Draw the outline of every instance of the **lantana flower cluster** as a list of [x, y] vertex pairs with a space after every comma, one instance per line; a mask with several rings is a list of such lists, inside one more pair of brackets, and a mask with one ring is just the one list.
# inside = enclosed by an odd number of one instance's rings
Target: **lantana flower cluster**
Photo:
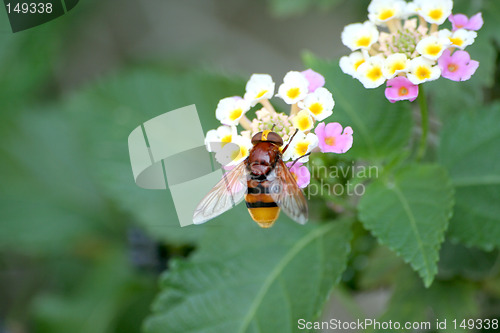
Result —
[[[242, 162], [248, 155], [252, 147], [251, 138], [258, 132], [271, 129], [282, 137], [284, 142], [282, 149], [289, 144], [283, 155], [283, 159], [287, 164], [301, 189], [305, 187], [310, 183], [310, 172], [304, 164], [310, 157], [305, 155], [312, 152], [335, 153], [339, 154], [347, 152], [353, 144], [353, 129], [348, 126], [344, 128], [338, 123], [324, 123], [325, 119], [332, 115], [335, 102], [332, 93], [324, 87], [325, 81], [323, 75], [309, 69], [301, 72], [291, 71], [286, 74], [275, 95], [275, 83], [269, 74], [253, 74], [247, 83], [244, 95], [228, 97], [219, 101], [216, 110], [216, 118], [223, 124], [216, 129], [208, 131], [205, 142], [208, 151], [217, 153], [217, 147], [222, 151], [228, 146], [231, 151], [224, 154], [231, 156], [225, 166], [229, 169]], [[291, 107], [289, 113], [277, 112], [269, 100], [274, 97], [278, 97]], [[255, 107], [255, 116], [251, 121], [248, 117], [248, 112]], [[238, 124], [243, 129], [238, 134]]]
[[[368, 89], [379, 87], [386, 82], [385, 97], [392, 102], [403, 100], [415, 100], [418, 95], [418, 86], [422, 83], [435, 80], [441, 77], [455, 81], [464, 81], [470, 79], [480, 64], [471, 59], [469, 53], [463, 49], [474, 43], [477, 33], [484, 23], [480, 12], [470, 18], [462, 14], [452, 15], [453, 0], [416, 0], [409, 2], [402, 0], [372, 0], [368, 8], [368, 20], [362, 23], [349, 24], [344, 29], [341, 36], [343, 44], [353, 51], [349, 56], [345, 56], [340, 59], [340, 66], [343, 72], [357, 79]], [[453, 29], [439, 28], [448, 19]]]

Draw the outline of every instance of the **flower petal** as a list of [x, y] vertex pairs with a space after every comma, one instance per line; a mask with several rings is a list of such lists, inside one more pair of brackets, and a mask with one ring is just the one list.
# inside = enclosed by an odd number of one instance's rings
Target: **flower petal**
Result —
[[478, 30], [482, 27], [484, 22], [482, 17], [482, 13], [480, 12], [471, 17], [468, 22], [464, 28], [468, 29], [469, 30], [473, 30], [477, 31]]

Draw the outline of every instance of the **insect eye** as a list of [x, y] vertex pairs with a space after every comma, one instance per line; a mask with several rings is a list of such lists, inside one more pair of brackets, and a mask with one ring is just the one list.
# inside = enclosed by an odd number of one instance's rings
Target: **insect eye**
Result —
[[283, 141], [280, 135], [274, 132], [270, 132], [268, 136], [268, 141], [270, 141], [280, 146], [283, 145]]
[[262, 137], [262, 132], [259, 132], [257, 133], [253, 136], [251, 141], [252, 143], [253, 144], [258, 143], [256, 142], [261, 141]]

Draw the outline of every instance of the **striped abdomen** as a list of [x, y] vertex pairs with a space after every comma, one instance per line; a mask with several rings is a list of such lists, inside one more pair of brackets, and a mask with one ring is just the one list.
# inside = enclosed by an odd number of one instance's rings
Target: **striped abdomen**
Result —
[[278, 217], [280, 212], [280, 209], [274, 201], [269, 193], [269, 182], [267, 179], [263, 180], [258, 180], [254, 179], [248, 181], [248, 191], [245, 197], [246, 205], [253, 220], [258, 223], [261, 228], [268, 228], [272, 226]]

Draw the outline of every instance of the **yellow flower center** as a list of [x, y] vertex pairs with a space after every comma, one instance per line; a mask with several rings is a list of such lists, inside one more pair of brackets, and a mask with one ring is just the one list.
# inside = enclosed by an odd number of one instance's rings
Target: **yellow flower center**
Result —
[[428, 14], [431, 19], [436, 20], [436, 21], [441, 19], [443, 15], [443, 13], [442, 9], [438, 8], [436, 9], [430, 10]]
[[431, 44], [426, 47], [426, 53], [429, 55], [433, 56], [437, 56], [442, 49], [441, 45]]
[[239, 108], [231, 111], [229, 115], [229, 119], [232, 121], [234, 121], [241, 117], [243, 110], [240, 108]]
[[450, 38], [449, 38], [452, 43], [457, 46], [462, 46], [462, 45], [464, 42], [461, 38], [457, 37], [452, 37]]
[[232, 141], [232, 135], [227, 135], [221, 138], [221, 142], [226, 143], [228, 143]]
[[381, 68], [378, 66], [374, 66], [367, 72], [367, 76], [370, 80], [375, 81], [376, 81], [382, 77], [383, 76]]
[[455, 72], [457, 70], [457, 66], [454, 64], [449, 64], [448, 66], [448, 70], [451, 72]]
[[379, 15], [379, 20], [384, 21], [394, 16], [395, 11], [393, 10], [395, 9], [384, 9]]
[[298, 88], [292, 88], [287, 91], [287, 95], [290, 99], [294, 99], [298, 97], [300, 93], [300, 89]]
[[315, 115], [319, 115], [323, 111], [323, 107], [322, 104], [315, 102], [317, 103], [313, 103], [309, 108], [310, 111]]
[[405, 87], [401, 87], [399, 90], [399, 96], [406, 96], [409, 92], [407, 88]]
[[357, 70], [359, 66], [365, 62], [365, 60], [363, 59], [361, 59], [357, 61], [354, 63], [354, 69]]
[[298, 119], [297, 120], [297, 128], [298, 126], [299, 130], [304, 131], [308, 130], [312, 127], [312, 123], [310, 117], [306, 116], [303, 116]]
[[331, 146], [335, 145], [336, 140], [335, 137], [326, 137], [325, 140], [324, 140], [327, 145]]
[[240, 159], [243, 157], [248, 155], [248, 151], [246, 147], [242, 146], [239, 146], [239, 149], [235, 149], [231, 152], [230, 157], [231, 157], [231, 161], [235, 161]]
[[391, 74], [393, 74], [397, 71], [404, 70], [406, 66], [405, 67], [405, 63], [401, 61], [398, 61], [393, 63], [390, 70], [391, 72]]
[[359, 47], [368, 47], [370, 44], [371, 38], [368, 36], [361, 36], [357, 41], [356, 45]]
[[240, 152], [242, 156], [247, 156], [249, 152], [247, 148], [243, 146], [240, 146]]
[[230, 155], [231, 161], [235, 161], [239, 159], [241, 151], [240, 149], [236, 149], [232, 151]]
[[261, 91], [257, 94], [255, 98], [258, 99], [265, 95], [268, 91], [269, 90], [263, 90]]
[[417, 69], [415, 74], [419, 80], [423, 80], [431, 77], [431, 70], [427, 67], [423, 66], [419, 66]]
[[301, 142], [297, 144], [295, 148], [297, 155], [302, 156], [306, 154], [308, 150], [309, 146], [309, 143], [307, 142]]

